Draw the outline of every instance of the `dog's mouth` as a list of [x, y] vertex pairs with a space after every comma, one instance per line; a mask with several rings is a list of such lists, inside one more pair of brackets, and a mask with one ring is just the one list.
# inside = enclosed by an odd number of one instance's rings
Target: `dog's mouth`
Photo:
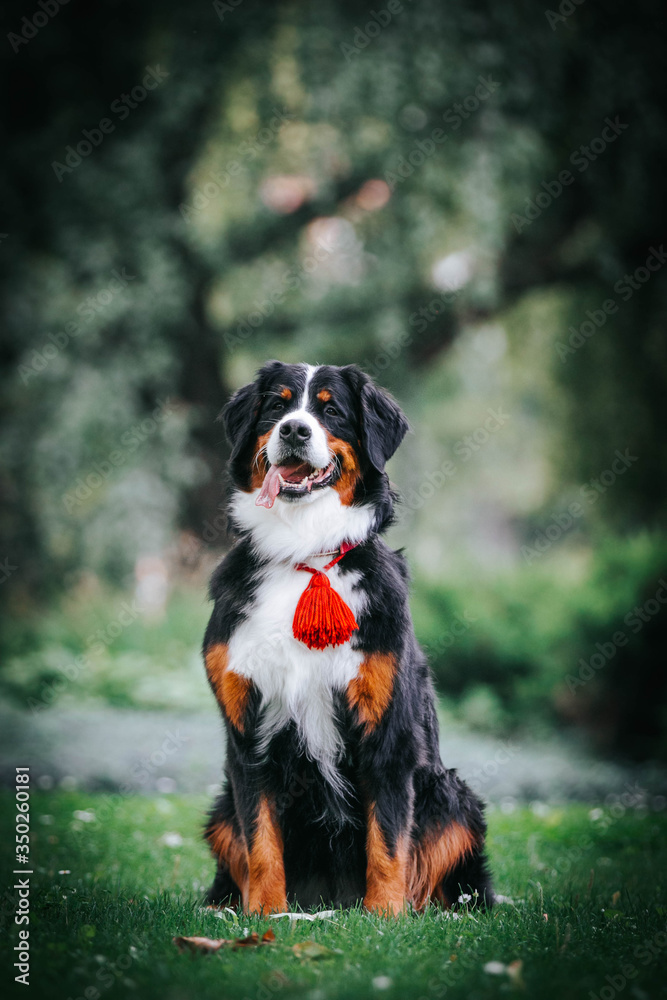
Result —
[[300, 458], [292, 456], [284, 460], [281, 464], [271, 465], [265, 477], [259, 494], [256, 500], [256, 505], [271, 508], [279, 495], [289, 499], [293, 499], [309, 495], [313, 490], [323, 489], [334, 482], [336, 464], [334, 459], [325, 468], [317, 468]]

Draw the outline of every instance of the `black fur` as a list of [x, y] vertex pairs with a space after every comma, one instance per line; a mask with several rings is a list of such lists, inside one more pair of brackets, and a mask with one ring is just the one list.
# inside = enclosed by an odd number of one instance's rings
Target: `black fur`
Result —
[[[444, 872], [432, 895], [448, 905], [455, 904], [461, 892], [474, 893], [480, 903], [491, 906], [493, 895], [483, 851], [485, 828], [482, 805], [453, 770], [447, 770], [440, 761], [434, 691], [427, 662], [415, 639], [408, 603], [408, 569], [403, 555], [388, 548], [379, 535], [391, 521], [394, 496], [383, 468], [405, 435], [408, 423], [395, 402], [356, 367], [322, 366], [313, 376], [309, 405], [314, 415], [331, 434], [355, 448], [361, 472], [352, 503], [371, 505], [376, 515], [368, 539], [347, 553], [338, 565], [342, 574], [357, 572], [368, 602], [350, 642], [366, 655], [391, 654], [397, 665], [390, 700], [377, 725], [369, 733], [342, 691], [336, 692], [335, 713], [346, 751], [339, 767], [347, 792], [336, 792], [303, 750], [293, 723], [274, 736], [266, 752], [258, 749], [257, 730], [264, 709], [259, 691], [249, 691], [242, 732], [226, 717], [227, 749], [224, 790], [210, 812], [207, 837], [226, 822], [246, 849], [254, 838], [259, 794], [270, 794], [282, 837], [287, 899], [306, 908], [322, 903], [348, 906], [364, 899], [367, 888], [367, 805], [371, 801], [390, 857], [407, 838], [412, 847], [446, 832], [453, 822], [470, 831], [475, 847]], [[296, 405], [306, 380], [303, 367], [271, 362], [260, 371], [255, 382], [237, 392], [222, 411], [232, 450], [230, 470], [233, 489], [248, 490], [250, 460], [259, 438]], [[237, 625], [253, 612], [254, 589], [268, 560], [255, 553], [250, 535], [231, 522], [240, 539], [213, 575], [210, 594], [215, 604], [204, 641], [205, 652], [215, 645], [228, 643]], [[224, 857], [219, 859], [217, 876], [207, 898], [210, 903], [239, 902], [242, 887], [234, 883]], [[317, 390], [325, 387], [331, 391], [336, 407], [318, 403]], [[291, 401], [280, 396], [281, 386], [292, 390]]]

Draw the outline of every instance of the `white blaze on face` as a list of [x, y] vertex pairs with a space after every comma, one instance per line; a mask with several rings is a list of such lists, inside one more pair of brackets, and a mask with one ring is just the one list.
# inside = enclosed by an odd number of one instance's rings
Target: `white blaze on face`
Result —
[[276, 424], [269, 439], [266, 451], [267, 457], [271, 465], [278, 465], [286, 456], [280, 439], [280, 428], [286, 421], [296, 421], [304, 424], [310, 428], [311, 435], [303, 451], [303, 459], [316, 469], [322, 469], [330, 464], [332, 457], [328, 445], [325, 431], [319, 422], [307, 409], [310, 382], [317, 368], [309, 365], [307, 369], [305, 386], [297, 409], [289, 412]]
[[273, 465], [278, 465], [286, 456], [286, 450], [280, 438], [280, 428], [286, 421], [297, 421], [309, 427], [311, 435], [300, 451], [300, 457], [316, 469], [325, 468], [331, 461], [331, 456], [327, 442], [325, 431], [313, 415], [301, 408], [285, 415], [275, 426], [270, 436], [266, 451], [269, 462]]

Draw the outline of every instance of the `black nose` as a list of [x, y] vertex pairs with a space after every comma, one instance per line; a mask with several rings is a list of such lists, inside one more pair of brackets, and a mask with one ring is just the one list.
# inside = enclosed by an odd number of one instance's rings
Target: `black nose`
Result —
[[294, 447], [302, 445], [311, 437], [311, 428], [306, 424], [297, 420], [288, 420], [281, 425], [279, 431], [280, 437], [285, 444]]

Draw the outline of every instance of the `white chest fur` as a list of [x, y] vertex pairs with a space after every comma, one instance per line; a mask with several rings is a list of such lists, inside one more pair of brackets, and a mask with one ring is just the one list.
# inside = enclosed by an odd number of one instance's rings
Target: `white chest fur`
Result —
[[[228, 650], [228, 668], [251, 679], [261, 694], [265, 711], [260, 736], [263, 746], [267, 745], [272, 735], [291, 721], [295, 722], [307, 754], [318, 762], [323, 773], [334, 786], [341, 788], [342, 783], [336, 766], [342, 750], [342, 742], [334, 718], [334, 692], [343, 690], [357, 674], [364, 655], [353, 648], [353, 640], [340, 646], [318, 650], [310, 649], [292, 636], [292, 622], [299, 598], [310, 581], [310, 574], [296, 569], [289, 563], [271, 565], [265, 569], [246, 620], [237, 627], [230, 640]], [[356, 587], [361, 575], [355, 572], [341, 573], [335, 565], [327, 574], [332, 585], [357, 617], [363, 610], [365, 595]], [[319, 568], [328, 560], [321, 558], [310, 560], [309, 565]]]

